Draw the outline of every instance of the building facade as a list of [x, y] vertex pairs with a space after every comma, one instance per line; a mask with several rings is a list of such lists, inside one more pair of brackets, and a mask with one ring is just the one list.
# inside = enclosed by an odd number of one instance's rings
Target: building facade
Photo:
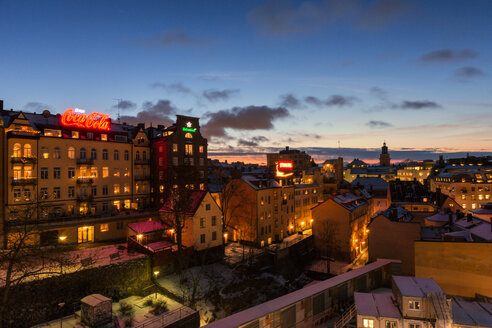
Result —
[[387, 148], [385, 141], [381, 149], [380, 160], [380, 166], [389, 166], [391, 165], [390, 161], [391, 162], [390, 156], [388, 152], [388, 146]]
[[280, 161], [292, 162], [293, 167], [292, 167], [294, 175], [297, 177], [301, 175], [302, 171], [306, 171], [310, 169], [312, 160], [310, 155], [303, 151], [292, 149], [287, 147], [283, 150], [279, 151], [279, 153], [273, 153], [267, 154], [267, 165], [270, 172], [273, 173], [276, 171], [277, 163]]
[[318, 204], [321, 189], [318, 185], [314, 184], [293, 184], [295, 192], [294, 194], [295, 204], [295, 230], [300, 231], [312, 229], [313, 218], [312, 217], [311, 209]]

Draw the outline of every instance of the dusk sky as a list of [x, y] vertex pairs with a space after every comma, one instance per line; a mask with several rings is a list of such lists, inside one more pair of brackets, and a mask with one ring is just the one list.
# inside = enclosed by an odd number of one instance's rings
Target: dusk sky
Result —
[[231, 1], [18, 1], [0, 0], [0, 97], [9, 109], [39, 112], [46, 109], [58, 114], [71, 107], [108, 113], [116, 120], [118, 99], [122, 99], [121, 122], [134, 123], [142, 122], [169, 125], [178, 113], [200, 117], [202, 132], [209, 140], [209, 158], [265, 162], [267, 157], [260, 154], [288, 146], [306, 150], [320, 161], [335, 155], [339, 140], [344, 158], [374, 158], [385, 139], [394, 159], [435, 158], [436, 152], [490, 152], [492, 148], [492, 0], [440, 1]]

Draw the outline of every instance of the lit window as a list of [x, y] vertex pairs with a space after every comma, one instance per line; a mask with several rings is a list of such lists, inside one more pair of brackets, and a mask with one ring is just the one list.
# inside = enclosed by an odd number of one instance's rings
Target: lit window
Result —
[[185, 134], [185, 138], [190, 139], [194, 138], [193, 137], [193, 135], [192, 134], [188, 132], [188, 133]]
[[173, 144], [173, 152], [177, 152], [178, 150], [178, 145], [177, 144]]
[[13, 178], [16, 179], [21, 179], [22, 177], [22, 167], [20, 166], [14, 166], [13, 169]]
[[13, 195], [14, 197], [14, 201], [16, 201], [16, 202], [21, 200], [21, 189], [14, 189]]
[[118, 177], [120, 176], [120, 172], [118, 168], [115, 168], [113, 172], [113, 176]]
[[75, 157], [75, 148], [73, 147], [69, 147], [68, 150], [68, 158], [70, 159], [74, 159]]
[[118, 184], [114, 184], [114, 194], [119, 194], [120, 192], [120, 185]]
[[472, 209], [476, 209], [476, 203], [473, 203], [472, 205]]
[[72, 138], [79, 138], [79, 132], [77, 131], [72, 131]]
[[193, 155], [193, 145], [189, 144], [186, 144], [185, 147], [185, 155]]
[[62, 135], [60, 130], [46, 129], [44, 131], [44, 136], [50, 136], [57, 137], [61, 137]]
[[410, 323], [409, 326], [409, 328], [419, 328], [422, 326], [420, 324], [412, 323]]
[[200, 228], [205, 228], [205, 219], [204, 218], [200, 218]]
[[14, 144], [13, 149], [13, 157], [21, 157], [21, 145], [19, 143], [15, 143], [17, 144]]
[[42, 147], [41, 150], [41, 154], [42, 158], [47, 159], [49, 158], [49, 154], [48, 149], [47, 147]]
[[24, 190], [24, 199], [27, 201], [31, 200], [31, 190]]
[[204, 147], [205, 146], [201, 145], [199, 147], [199, 152], [202, 153], [204, 152]]
[[98, 174], [96, 173], [98, 172], [97, 167], [91, 167], [91, 177], [96, 178], [97, 178]]
[[126, 209], [130, 209], [131, 205], [131, 201], [129, 200], [125, 200], [124, 202], [124, 206]]
[[124, 187], [124, 192], [126, 193], [130, 192], [130, 189], [128, 184], [125, 184]]
[[109, 168], [107, 167], [103, 167], [102, 170], [102, 177], [105, 178], [109, 176]]
[[101, 140], [103, 141], [107, 141], [108, 137], [107, 139], [107, 134], [101, 134]]
[[129, 176], [129, 172], [128, 168], [125, 168], [124, 172], [124, 176], [127, 177]]
[[395, 321], [386, 321], [385, 324], [385, 328], [397, 328], [397, 322]]
[[101, 232], [105, 232], [109, 231], [109, 224], [105, 223], [107, 224], [101, 224], [100, 226], [100, 230]]
[[416, 310], [420, 310], [421, 307], [420, 302], [421, 301], [414, 301], [410, 300], [409, 303], [409, 309]]
[[374, 328], [374, 320], [368, 319], [363, 319], [363, 327], [366, 328]]

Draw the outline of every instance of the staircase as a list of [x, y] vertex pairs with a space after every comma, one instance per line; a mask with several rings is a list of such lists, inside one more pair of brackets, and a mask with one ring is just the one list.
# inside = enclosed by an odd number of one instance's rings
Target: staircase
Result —
[[342, 317], [335, 323], [334, 328], [342, 328], [346, 326], [355, 316], [356, 318], [357, 312], [355, 302], [347, 311], [343, 313]]
[[436, 318], [436, 322], [435, 327], [438, 328], [451, 328], [453, 322], [452, 317], [451, 308], [444, 293], [430, 292], [428, 296], [431, 300]]

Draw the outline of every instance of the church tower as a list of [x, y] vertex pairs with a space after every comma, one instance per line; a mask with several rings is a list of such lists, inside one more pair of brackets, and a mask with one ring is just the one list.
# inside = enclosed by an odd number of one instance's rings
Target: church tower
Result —
[[380, 166], [390, 166], [390, 156], [388, 152], [388, 146], [387, 148], [385, 141], [381, 149], [382, 149], [380, 156]]

